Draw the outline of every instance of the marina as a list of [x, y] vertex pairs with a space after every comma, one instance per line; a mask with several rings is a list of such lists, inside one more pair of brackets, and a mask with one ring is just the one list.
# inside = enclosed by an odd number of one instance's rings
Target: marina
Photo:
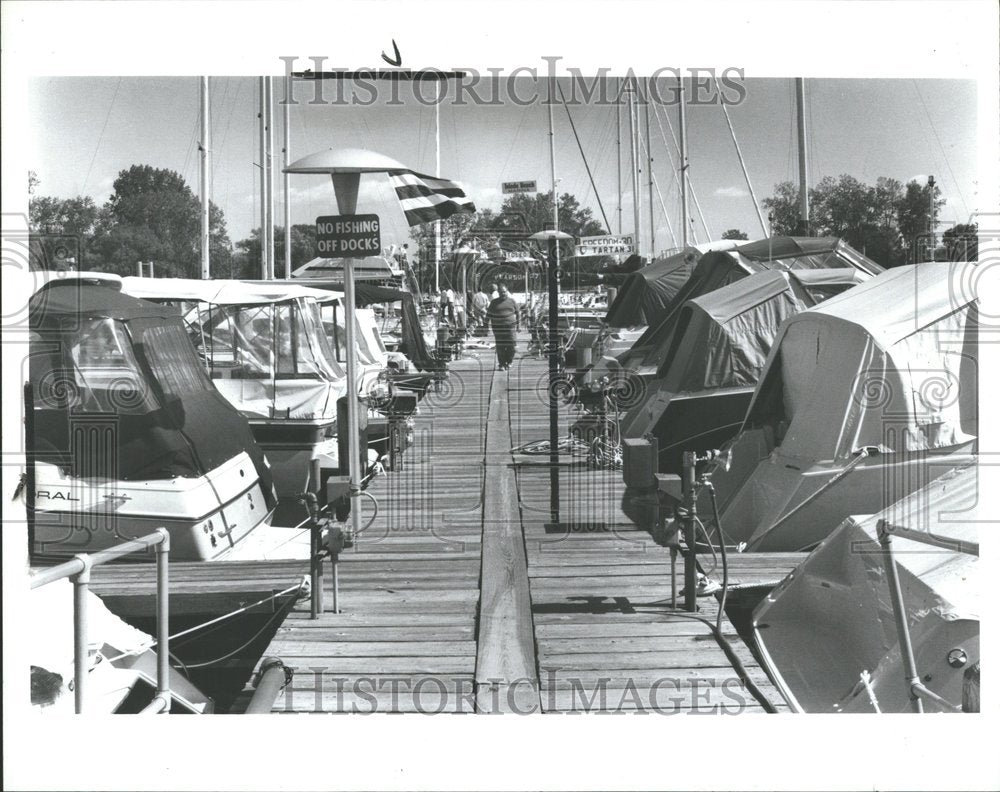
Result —
[[995, 644], [996, 413], [1000, 258], [1000, 9], [995, 2], [718, 2], [522, 4], [250, 2], [88, 3], [5, 0], [3, 12], [3, 484], [4, 790], [215, 790], [987, 790], [1000, 789], [994, 744], [999, 701], [981, 671]]
[[[366, 106], [344, 109], [367, 133], [338, 137], [326, 125], [343, 117], [313, 104], [294, 113], [280, 94], [359, 83], [358, 75], [289, 71], [282, 77], [198, 79], [197, 195], [179, 172], [138, 162], [122, 170], [78, 257], [52, 229], [72, 207], [53, 196], [32, 200], [33, 282], [27, 302], [21, 403], [25, 456], [13, 502], [24, 511], [31, 599], [40, 620], [64, 625], [51, 640], [30, 644], [34, 711], [232, 714], [721, 714], [977, 713], [979, 704], [980, 332], [978, 225], [956, 220], [939, 234], [944, 199], [933, 176], [903, 182], [879, 175], [875, 185], [810, 173], [809, 134], [833, 132], [808, 120], [811, 96], [835, 96], [823, 79], [753, 83], [768, 101], [788, 101], [789, 155], [799, 174], [759, 201], [727, 105], [692, 115], [699, 84], [679, 77], [600, 77], [611, 102], [568, 100], [578, 81], [553, 75], [528, 81], [541, 107], [519, 118], [503, 168], [458, 135], [462, 118], [480, 135], [495, 135], [492, 124], [447, 103], [453, 148], [443, 166], [441, 109], [457, 77], [436, 76], [439, 103], [413, 136]], [[213, 105], [243, 119], [237, 134], [257, 147], [247, 209], [226, 204], [250, 234], [234, 244], [225, 234], [210, 172], [233, 148], [212, 145]], [[720, 148], [733, 147], [747, 190], [728, 191], [737, 204], [695, 192], [690, 160]], [[712, 233], [702, 203], [751, 229]], [[453, 178], [471, 166], [500, 186], [495, 195]], [[774, 159], [758, 124], [743, 122], [739, 131]], [[252, 88], [250, 101], [218, 99], [235, 85]], [[522, 137], [545, 154], [513, 157]], [[527, 164], [544, 178], [503, 180]], [[566, 121], [576, 150], [560, 149]], [[562, 171], [580, 183], [561, 193]], [[656, 101], [666, 87], [678, 101]]]

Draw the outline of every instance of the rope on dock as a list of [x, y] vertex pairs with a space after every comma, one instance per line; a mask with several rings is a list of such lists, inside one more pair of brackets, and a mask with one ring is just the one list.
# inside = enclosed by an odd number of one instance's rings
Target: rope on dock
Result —
[[[308, 579], [304, 577], [299, 583], [261, 599], [256, 602], [222, 615], [169, 636], [171, 642], [178, 638], [230, 619], [258, 606], [302, 589]], [[109, 663], [133, 655], [139, 654], [157, 646], [158, 642], [155, 639], [108, 659]], [[189, 665], [185, 667], [199, 667]]]

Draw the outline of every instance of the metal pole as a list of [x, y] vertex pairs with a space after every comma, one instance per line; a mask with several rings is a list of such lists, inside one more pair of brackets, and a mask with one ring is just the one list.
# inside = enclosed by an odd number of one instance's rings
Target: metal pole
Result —
[[321, 471], [320, 460], [316, 458], [311, 461], [310, 470], [310, 490], [305, 495], [306, 506], [310, 522], [310, 609], [311, 619], [318, 619], [323, 610], [322, 591], [321, 531], [318, 518], [317, 498], [320, 491]]
[[649, 180], [648, 184], [649, 200], [649, 220], [651, 239], [649, 251], [649, 255], [651, 260], [655, 257], [656, 253], [655, 236], [655, 224], [653, 206], [654, 191], [653, 174], [653, 159], [652, 155], [649, 118], [651, 98], [651, 90], [650, 92], [651, 79], [647, 77], [647, 95], [645, 107], [645, 127], [647, 158], [647, 167]]
[[635, 109], [635, 97], [633, 84], [629, 84], [627, 89], [628, 97], [628, 109], [630, 152], [630, 161], [632, 182], [633, 204], [633, 214], [635, 253], [641, 256], [642, 252], [641, 239], [641, 219], [639, 199], [639, 166], [637, 146], [637, 121]]
[[170, 536], [166, 529], [160, 528], [155, 532], [163, 535], [162, 541], [155, 546], [157, 599], [156, 605], [157, 615], [156, 623], [157, 635], [157, 697], [162, 698], [164, 703], [164, 712], [169, 712], [171, 699], [170, 686], [169, 617], [169, 570]]
[[83, 564], [83, 568], [73, 579], [74, 639], [74, 697], [76, 714], [82, 714], [85, 708], [89, 653], [88, 642], [89, 630], [87, 601], [90, 578], [91, 560], [88, 555], [79, 555], [75, 558]]
[[913, 712], [923, 713], [922, 702], [915, 688], [920, 685], [920, 678], [916, 666], [896, 564], [892, 551], [892, 532], [887, 520], [879, 520], [877, 524], [877, 534], [882, 548], [882, 552], [900, 647], [901, 658], [903, 662], [909, 700]]
[[285, 79], [285, 101], [282, 108], [283, 118], [283, 145], [282, 152], [283, 172], [282, 176], [283, 198], [284, 252], [284, 276], [286, 280], [291, 278], [291, 226], [290, 203], [290, 174], [285, 171], [290, 163], [290, 105], [292, 94], [292, 77], [288, 74]]
[[260, 216], [261, 273], [261, 279], [268, 280], [267, 236], [267, 211], [266, 207], [267, 177], [265, 163], [266, 153], [265, 138], [266, 134], [265, 107], [265, 77], [259, 77], [258, 98], [260, 111], [258, 128], [259, 135], [260, 197], [261, 201]]
[[[555, 76], [551, 75], [548, 79], [548, 110], [550, 153], [550, 165], [553, 199], [553, 231], [559, 232], [559, 217], [555, 151], [553, 106], [555, 99]], [[555, 277], [555, 296], [556, 308], [558, 307], [559, 291], [559, 283], [558, 274], [560, 263], [560, 254], [558, 240], [555, 240], [555, 272], [549, 275]], [[557, 324], [552, 324], [552, 330], [557, 331]], [[550, 315], [553, 310], [550, 305]]]
[[201, 180], [201, 235], [200, 239], [201, 255], [201, 278], [207, 280], [210, 276], [210, 196], [209, 177], [210, 167], [209, 163], [210, 133], [209, 115], [210, 111], [209, 98], [209, 77], [201, 77], [201, 129], [200, 156], [201, 164], [200, 172]]
[[683, 462], [684, 534], [684, 539], [687, 549], [684, 560], [685, 611], [693, 612], [697, 610], [697, 573], [695, 553], [696, 536], [695, 532], [696, 510], [695, 476], [696, 470], [696, 456], [694, 452], [685, 451], [682, 458]]
[[267, 279], [273, 279], [275, 275], [274, 242], [274, 218], [273, 161], [273, 112], [272, 89], [272, 78], [268, 77], [265, 80], [265, 98], [266, 154], [265, 159], [266, 171], [267, 263]]
[[559, 431], [558, 418], [557, 384], [559, 375], [558, 344], [558, 280], [557, 276], [558, 262], [558, 239], [549, 239], [548, 294], [549, 305], [548, 362], [549, 434], [550, 452], [549, 460], [550, 474], [550, 522], [557, 526], [560, 522], [560, 486], [558, 440]]
[[[435, 105], [435, 177], [440, 178], [440, 113], [441, 93], [439, 84]], [[434, 256], [435, 266], [435, 291], [440, 292], [440, 268], [441, 246], [441, 221], [437, 220], [434, 224], [434, 238], [435, 252]]]
[[689, 242], [689, 225], [688, 184], [688, 163], [685, 96], [683, 79], [678, 77], [679, 113], [679, 175], [681, 199], [681, 219], [682, 231], [681, 238], [682, 246], [686, 248]]
[[[348, 446], [351, 508], [350, 512], [353, 537], [356, 542], [361, 532], [360, 495], [361, 472], [360, 467], [359, 411], [357, 383], [358, 362], [357, 358], [355, 289], [354, 276], [354, 258], [346, 258], [344, 262], [344, 279], [346, 370], [348, 385], [346, 392], [348, 412]], [[361, 173], [333, 173], [332, 179], [340, 214], [355, 214]], [[338, 426], [338, 433], [343, 429]]]
[[348, 385], [347, 391], [349, 428], [348, 442], [351, 497], [351, 519], [353, 536], [357, 539], [361, 533], [360, 494], [361, 471], [359, 470], [360, 462], [359, 413], [357, 386], [357, 376], [358, 364], [357, 357], [354, 259], [347, 258], [344, 265], [346, 314], [347, 377]]
[[617, 194], [617, 226], [618, 234], [622, 235], [622, 178], [621, 123], [621, 77], [617, 82], [617, 91], [615, 100], [616, 116], [616, 130]]
[[934, 195], [936, 183], [933, 175], [928, 176], [928, 199], [929, 203], [928, 210], [928, 236], [927, 261], [933, 261], [936, 244], [935, 233], [935, 224]]
[[[333, 573], [332, 586], [332, 599], [333, 613], [338, 614], [341, 612], [339, 605], [339, 553], [332, 553], [331, 560]], [[354, 510], [352, 506], [352, 514]]]
[[799, 234], [803, 236], [809, 235], [809, 204], [807, 170], [807, 153], [805, 115], [804, 107], [805, 103], [805, 91], [804, 78], [796, 78], [798, 143], [799, 144]]

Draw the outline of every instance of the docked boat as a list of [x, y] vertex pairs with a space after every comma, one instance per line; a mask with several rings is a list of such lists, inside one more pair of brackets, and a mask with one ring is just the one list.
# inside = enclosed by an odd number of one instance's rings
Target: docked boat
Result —
[[645, 316], [650, 325], [628, 351], [617, 358], [621, 368], [650, 379], [663, 364], [684, 305], [690, 300], [709, 293], [757, 272], [772, 270], [796, 270], [850, 268], [870, 277], [882, 272], [882, 268], [839, 238], [772, 237], [742, 245], [730, 250], [710, 250], [702, 255], [688, 278], [661, 310]]
[[[980, 511], [979, 474], [974, 463], [951, 470], [875, 515], [849, 516], [811, 555], [755, 608], [753, 620], [754, 635], [766, 668], [794, 709], [811, 713], [909, 712], [915, 709], [915, 696], [927, 712], [962, 710], [966, 674], [980, 661], [980, 592], [978, 584], [978, 523], [987, 517]], [[892, 529], [891, 556], [887, 555], [879, 534], [880, 526]], [[898, 601], [886, 564], [895, 563], [899, 585]], [[933, 696], [910, 688], [911, 673]], [[900, 618], [909, 633], [900, 640]], [[909, 672], [906, 667], [911, 653], [914, 665]]]
[[36, 558], [58, 557], [103, 549], [163, 527], [170, 531], [174, 557], [180, 560], [208, 560], [223, 557], [268, 519], [276, 504], [270, 468], [246, 421], [216, 389], [195, 355], [179, 310], [123, 295], [118, 277], [76, 275], [52, 279], [32, 296], [28, 308], [31, 333], [30, 389], [26, 389], [28, 480], [24, 493], [33, 530], [32, 551]]
[[740, 432], [728, 447], [729, 470], [717, 466], [711, 478], [719, 498], [724, 533], [734, 542], [746, 542], [750, 550], [795, 551], [811, 549], [848, 515], [874, 513], [967, 459], [975, 452], [978, 428], [978, 302], [953, 286], [963, 278], [962, 269], [976, 263], [955, 262], [914, 265], [892, 269], [782, 323]]
[[126, 292], [161, 303], [181, 306], [192, 338], [215, 386], [248, 420], [256, 440], [271, 462], [278, 498], [294, 502], [309, 486], [312, 460], [320, 458], [322, 467], [338, 468], [339, 462], [336, 432], [339, 400], [347, 393], [346, 373], [334, 354], [322, 324], [317, 296], [337, 297], [336, 293], [322, 293], [288, 282], [259, 283], [219, 280], [124, 278]]
[[[131, 626], [110, 611], [99, 596], [88, 591], [86, 595], [87, 624], [85, 641], [88, 653], [86, 667], [88, 712], [99, 714], [135, 714], [149, 704], [157, 691], [157, 656], [155, 638]], [[41, 714], [65, 715], [74, 713], [74, 665], [73, 584], [66, 578], [32, 590], [27, 601], [27, 616], [31, 623], [45, 626], [45, 630], [36, 630], [26, 647], [31, 669], [31, 705]], [[171, 713], [210, 714], [215, 711], [215, 702], [175, 668], [169, 668]]]
[[694, 247], [687, 247], [675, 253], [656, 260], [648, 265], [628, 274], [608, 308], [604, 323], [610, 328], [635, 328], [649, 326], [666, 308], [690, 277], [702, 253]]
[[809, 270], [771, 270], [753, 274], [730, 285], [688, 301], [680, 310], [677, 329], [657, 376], [620, 422], [623, 438], [656, 437], [657, 444], [658, 473], [680, 473], [682, 452], [717, 448], [732, 438], [740, 427], [779, 326], [786, 319], [862, 282], [862, 273], [852, 268]]

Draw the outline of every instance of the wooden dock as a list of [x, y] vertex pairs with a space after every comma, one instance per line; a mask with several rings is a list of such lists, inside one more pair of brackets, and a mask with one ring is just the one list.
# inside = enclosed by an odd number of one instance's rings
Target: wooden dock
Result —
[[[294, 679], [274, 703], [274, 712], [551, 712], [585, 710], [755, 713], [787, 708], [728, 619], [722, 618], [722, 642], [713, 633], [718, 604], [714, 596], [700, 598], [697, 615], [670, 609], [670, 554], [627, 520], [619, 507], [623, 488], [620, 471], [593, 470], [569, 458], [561, 470], [562, 522], [550, 525], [547, 458], [511, 454], [514, 446], [547, 436], [545, 360], [521, 357], [508, 373], [496, 371], [491, 351], [454, 361], [444, 391], [425, 398], [415, 425], [415, 444], [405, 453], [403, 470], [377, 478], [367, 490], [378, 502], [378, 512], [363, 498], [363, 523], [372, 522], [340, 561], [341, 613], [326, 612], [313, 621], [308, 599], [295, 601], [262, 657], [278, 657], [295, 670]], [[283, 590], [292, 576], [306, 573], [301, 562], [207, 564], [185, 584], [193, 591], [223, 571], [222, 591], [230, 576], [261, 592]], [[732, 557], [729, 578], [735, 586], [774, 585], [803, 558], [803, 554], [763, 554]], [[329, 563], [324, 570], [326, 608], [332, 599]], [[117, 597], [129, 597], [120, 580], [104, 592]], [[560, 416], [564, 434], [577, 414], [566, 408]], [[233, 709], [248, 701], [252, 682]]]

